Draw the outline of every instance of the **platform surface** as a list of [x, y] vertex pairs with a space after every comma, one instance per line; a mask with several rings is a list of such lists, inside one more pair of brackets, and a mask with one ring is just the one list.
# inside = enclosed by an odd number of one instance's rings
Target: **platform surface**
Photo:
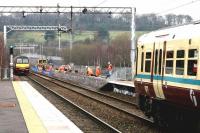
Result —
[[29, 82], [23, 81], [14, 81], [13, 83], [14, 89], [18, 98], [26, 124], [29, 132], [36, 133], [47, 133], [45, 132], [52, 133], [81, 133], [82, 131], [72, 122], [66, 117], [53, 105], [47, 100], [28, 83]]
[[0, 81], [0, 133], [27, 133], [28, 131], [22, 114], [17, 98], [13, 89], [13, 86], [11, 81]]
[[135, 86], [133, 81], [116, 81], [108, 80], [108, 84], [109, 83], [120, 85], [132, 87], [136, 87]]

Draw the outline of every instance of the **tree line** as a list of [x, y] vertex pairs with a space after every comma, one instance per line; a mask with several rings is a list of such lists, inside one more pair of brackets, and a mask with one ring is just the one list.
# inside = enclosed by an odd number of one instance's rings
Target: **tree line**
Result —
[[[93, 65], [100, 64], [101, 66], [105, 66], [109, 60], [112, 64], [116, 66], [130, 66], [131, 62], [130, 61], [131, 38], [129, 34], [122, 34], [118, 35], [114, 40], [110, 40], [109, 33], [108, 31], [130, 31], [131, 27], [131, 15], [121, 15], [115, 16], [104, 14], [97, 14], [93, 15], [89, 14], [78, 14], [73, 16], [73, 25], [74, 31], [78, 31], [80, 32], [88, 30], [91, 31], [97, 31], [97, 34], [95, 35], [93, 40], [84, 40], [86, 41], [76, 43], [71, 50], [67, 47], [63, 48], [62, 52], [62, 56], [66, 63], [73, 62], [79, 65]], [[1, 32], [3, 29], [3, 25], [58, 25], [58, 24], [70, 26], [70, 14], [59, 14], [61, 15], [53, 14], [28, 14], [24, 19], [21, 14], [14, 14], [6, 16], [0, 15], [0, 24]], [[159, 16], [155, 14], [145, 14], [141, 15], [137, 15], [135, 20], [136, 26], [136, 31], [148, 31], [157, 30], [157, 29], [174, 25], [188, 23], [192, 21], [192, 17], [188, 15], [180, 15], [170, 14], [163, 16]], [[48, 44], [53, 43], [56, 35], [52, 36], [53, 33], [46, 32], [44, 37]], [[47, 54], [51, 52], [54, 56], [55, 48], [49, 45], [45, 45], [49, 47], [43, 51]], [[10, 34], [13, 32], [9, 32]], [[50, 40], [48, 43], [48, 39]]]
[[84, 44], [74, 45], [71, 51], [69, 48], [67, 48], [63, 49], [62, 56], [64, 59], [65, 63], [73, 62], [73, 63], [81, 65], [100, 65], [104, 67], [106, 66], [108, 61], [112, 61], [110, 62], [115, 66], [130, 66], [130, 51], [131, 47], [130, 42], [131, 44], [130, 36], [129, 34], [123, 33], [124, 34], [120, 34], [107, 45], [102, 43], [98, 41], [93, 41], [93, 43], [91, 44]]
[[[131, 15], [127, 14], [113, 16], [109, 14], [75, 14], [74, 13], [72, 23], [73, 21], [73, 26], [74, 30], [78, 30], [83, 31], [87, 30], [94, 31], [98, 30], [99, 27], [103, 27], [107, 29], [108, 30], [114, 30], [129, 31], [131, 26]], [[59, 25], [57, 24], [65, 25], [70, 28], [70, 26], [71, 21], [69, 12], [64, 14], [59, 14], [61, 15], [55, 14], [28, 14], [24, 17], [20, 14], [2, 15], [1, 13], [0, 18], [0, 30], [3, 31], [3, 26], [6, 25]], [[135, 24], [136, 22], [136, 30], [139, 31], [149, 31], [154, 30], [165, 27], [174, 25], [187, 23], [192, 21], [192, 17], [188, 15], [182, 15], [168, 14], [164, 16], [159, 16], [155, 14], [144, 14], [142, 15], [136, 15]]]

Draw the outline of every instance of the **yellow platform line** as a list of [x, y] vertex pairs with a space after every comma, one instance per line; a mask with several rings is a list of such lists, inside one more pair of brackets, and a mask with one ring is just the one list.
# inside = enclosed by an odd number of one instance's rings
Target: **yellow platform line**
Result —
[[29, 133], [47, 133], [47, 129], [44, 126], [42, 122], [37, 114], [33, 108], [33, 107], [27, 98], [22, 90], [19, 82], [21, 81], [13, 81], [13, 86], [17, 97], [20, 105], [21, 110], [25, 120]]

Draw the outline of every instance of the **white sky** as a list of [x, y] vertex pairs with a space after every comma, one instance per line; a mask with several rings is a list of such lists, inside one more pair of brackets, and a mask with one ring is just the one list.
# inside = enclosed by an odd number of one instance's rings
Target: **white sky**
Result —
[[136, 7], [137, 11], [137, 14], [152, 13], [159, 13], [173, 8], [193, 1], [193, 4], [190, 4], [174, 10], [168, 11], [170, 12], [165, 12], [159, 15], [169, 14], [167, 13], [183, 14], [187, 14], [193, 17], [194, 20], [200, 20], [200, 14], [198, 13], [200, 10], [200, 0], [0, 0], [0, 5], [3, 6], [8, 6], [12, 5], [21, 6], [19, 5], [28, 6], [43, 6], [45, 5], [56, 6], [58, 2], [60, 6], [87, 6], [95, 6], [99, 5], [100, 7], [105, 6], [116, 7], [114, 6], [132, 7]]

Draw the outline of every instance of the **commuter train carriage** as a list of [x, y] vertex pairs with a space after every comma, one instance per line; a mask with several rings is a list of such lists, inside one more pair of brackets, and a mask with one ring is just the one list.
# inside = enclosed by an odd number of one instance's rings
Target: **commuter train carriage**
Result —
[[44, 65], [48, 63], [48, 60], [46, 59], [38, 59], [38, 64], [44, 64]]
[[23, 74], [28, 75], [29, 74], [29, 70], [30, 64], [29, 66], [29, 61], [28, 57], [24, 56], [18, 56], [14, 58], [14, 74], [18, 75]]
[[47, 63], [48, 65], [48, 60], [46, 59], [38, 59], [37, 68], [38, 66], [38, 72], [42, 72], [42, 70], [46, 69]]
[[163, 29], [151, 32], [142, 36], [138, 39], [137, 46], [136, 72], [134, 81], [136, 90], [138, 93], [138, 103], [140, 108], [144, 111], [147, 116], [154, 118], [154, 121], [162, 125], [162, 124], [172, 120], [174, 122], [182, 122], [186, 120], [189, 122], [193, 121], [194, 123], [199, 124], [200, 116], [200, 49], [200, 23], [196, 22], [185, 25], [180, 25], [180, 26]]

